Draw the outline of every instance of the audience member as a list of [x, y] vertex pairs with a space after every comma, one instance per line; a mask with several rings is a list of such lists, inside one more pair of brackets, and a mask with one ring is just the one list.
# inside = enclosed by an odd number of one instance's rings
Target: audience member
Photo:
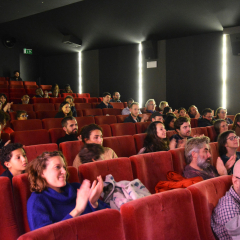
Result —
[[4, 148], [2, 147], [5, 146], [10, 143], [10, 140], [6, 142], [3, 142], [1, 138], [1, 134], [3, 130], [6, 125], [6, 122], [10, 119], [8, 114], [7, 114], [3, 111], [0, 110], [0, 149]]
[[224, 164], [229, 175], [233, 174], [233, 168], [236, 161], [240, 159], [240, 152], [237, 152], [237, 150], [239, 146], [239, 137], [234, 134], [236, 133], [232, 130], [228, 130], [220, 134], [218, 140], [218, 149], [219, 155], [221, 158]]
[[57, 142], [58, 145], [63, 142], [69, 141], [73, 141], [80, 140], [80, 138], [78, 136], [78, 124], [75, 118], [71, 116], [70, 116], [63, 118], [63, 120], [61, 122], [62, 127], [65, 132], [65, 136], [58, 139]]
[[168, 106], [168, 102], [164, 101], [161, 101], [159, 105], [160, 111], [162, 111], [163, 113], [164, 108]]
[[202, 113], [202, 118], [201, 116], [198, 120], [198, 127], [204, 127], [211, 126], [213, 125], [212, 120], [213, 115], [212, 110], [213, 109], [207, 108], [205, 109], [204, 109]]
[[109, 103], [111, 98], [111, 94], [107, 92], [103, 93], [103, 100], [99, 105], [98, 104], [96, 108], [102, 108], [100, 109], [107, 108], [112, 108], [114, 107], [110, 104]]
[[73, 93], [73, 90], [72, 92], [71, 88], [69, 84], [66, 84], [64, 88], [63, 93]]
[[121, 102], [120, 99], [120, 93], [118, 92], [113, 92], [113, 98], [109, 101], [112, 102]]
[[48, 91], [46, 89], [44, 92], [43, 98], [50, 98], [48, 94]]
[[68, 95], [65, 99], [65, 101], [69, 103], [71, 107], [72, 115], [72, 116], [77, 117], [77, 113], [74, 102], [74, 98], [72, 96]]
[[190, 118], [194, 118], [197, 119], [201, 117], [199, 111], [198, 113], [198, 109], [195, 105], [191, 105], [188, 110], [189, 116]]
[[67, 101], [65, 101], [61, 103], [59, 108], [59, 112], [55, 115], [55, 118], [62, 118], [70, 116], [72, 116], [72, 113], [70, 105]]
[[54, 98], [58, 98], [59, 94], [59, 91], [56, 89], [55, 88], [52, 92], [52, 96], [50, 97]]
[[1, 164], [5, 170], [2, 174], [1, 176], [3, 176], [8, 177], [11, 181], [12, 183], [12, 178], [24, 172], [27, 166], [28, 162], [25, 151], [22, 144], [18, 143], [10, 143], [2, 148], [0, 158]]
[[158, 121], [163, 122], [161, 123], [165, 122], [163, 120], [163, 115], [159, 112], [154, 112], [151, 116], [150, 118], [151, 122]]
[[152, 113], [157, 112], [155, 110], [156, 104], [154, 99], [151, 99], [147, 100], [147, 101], [145, 105], [146, 111], [148, 113]]
[[[99, 126], [95, 124], [92, 124], [85, 126], [81, 129], [80, 134], [81, 139], [84, 144], [91, 144], [93, 143], [98, 144], [102, 146], [103, 139], [102, 128]], [[118, 158], [118, 157], [114, 151], [110, 148], [106, 147], [103, 147], [104, 153], [99, 156], [101, 157], [97, 159], [100, 160], [106, 160], [111, 159]], [[79, 153], [75, 158], [73, 162], [73, 167], [75, 167], [78, 171], [78, 167], [83, 163], [81, 159]]]
[[167, 113], [172, 113], [172, 108], [168, 106], [166, 107], [165, 107], [163, 111], [163, 115], [165, 115], [165, 117]]
[[145, 138], [143, 147], [139, 152], [138, 154], [146, 153], [150, 152], [163, 151], [168, 151], [169, 149], [169, 142], [166, 136], [166, 131], [165, 127], [163, 123], [159, 121], [154, 121], [148, 126], [147, 130], [147, 134]]
[[228, 130], [228, 125], [226, 121], [222, 119], [217, 119], [214, 123], [214, 128], [217, 135], [215, 139], [215, 141], [216, 143], [219, 135], [220, 134]]
[[125, 117], [124, 123], [129, 122], [135, 123], [138, 122], [142, 122], [147, 121], [148, 117], [148, 116], [144, 114], [143, 117], [139, 117], [139, 103], [135, 102], [133, 102], [130, 107], [130, 113], [128, 117], [126, 119]]
[[36, 95], [32, 98], [43, 98], [43, 96], [44, 94], [42, 89], [41, 88], [37, 88], [36, 91]]
[[223, 163], [220, 158], [217, 159], [217, 163], [216, 165], [217, 169], [213, 166], [210, 164], [211, 158], [211, 156], [209, 144], [210, 140], [209, 138], [205, 136], [200, 136], [202, 137], [195, 137], [188, 140], [185, 146], [185, 153], [186, 161], [187, 165], [186, 165], [183, 173], [184, 177], [188, 178], [192, 178], [198, 176], [202, 177], [204, 180], [216, 177], [220, 175], [227, 175], [227, 173], [226, 168], [225, 168]]
[[231, 237], [228, 232], [225, 224], [235, 217], [240, 215], [240, 186], [239, 182], [240, 176], [240, 161], [237, 161], [234, 167], [233, 171], [232, 182], [233, 184], [223, 197], [219, 199], [219, 200], [216, 207], [214, 208], [211, 219], [211, 226], [218, 240], [224, 240], [239, 239], [238, 237], [234, 238]]
[[24, 104], [28, 104], [30, 99], [31, 98], [27, 95], [23, 95], [21, 99], [23, 105]]
[[166, 115], [165, 122], [164, 120], [165, 127], [167, 131], [171, 130], [175, 130], [174, 127], [174, 122], [175, 122], [177, 118], [176, 118], [175, 114], [171, 113], [169, 113]]
[[182, 107], [178, 109], [178, 117], [185, 117], [190, 118], [188, 114], [187, 113], [186, 109]]
[[16, 120], [27, 120], [28, 116], [26, 111], [22, 110], [18, 110], [16, 113]]
[[[131, 98], [130, 97], [127, 101], [127, 107], [122, 110], [122, 115], [129, 115], [130, 113], [130, 108], [131, 104], [135, 101]], [[139, 114], [142, 114], [140, 110], [139, 109]]]
[[22, 79], [20, 77], [20, 73], [17, 69], [15, 72], [14, 70], [14, 74], [13, 78], [12, 76], [10, 80], [18, 81], [22, 81]]
[[53, 93], [54, 90], [57, 90], [57, 92], [60, 92], [59, 85], [58, 84], [54, 84], [53, 86], [52, 84], [52, 88], [51, 92]]
[[237, 136], [240, 136], [240, 113], [239, 113], [235, 115], [233, 123], [232, 130], [234, 130], [235, 131]]
[[12, 112], [11, 107], [13, 103], [14, 102], [8, 103], [7, 102], [7, 96], [5, 94], [1, 93], [0, 96], [0, 110], [3, 110], [5, 112]]
[[213, 120], [217, 119], [221, 119], [225, 120], [228, 124], [232, 124], [234, 122], [229, 118], [227, 118], [227, 109], [225, 109], [221, 107], [220, 107], [216, 110], [215, 115], [215, 119]]
[[181, 147], [185, 147], [185, 145], [188, 139], [193, 138], [189, 135], [191, 135], [191, 128], [190, 119], [186, 117], [178, 117], [174, 123], [174, 128], [177, 133], [178, 134], [175, 134], [170, 137], [170, 141], [171, 149], [173, 149]]
[[103, 182], [101, 176], [97, 176], [97, 181], [95, 180], [92, 185], [92, 188], [89, 180], [84, 180], [82, 184], [74, 183], [69, 184], [67, 181], [68, 177], [67, 166], [64, 155], [61, 152], [56, 151], [52, 152], [45, 152], [29, 163], [28, 176], [30, 183], [30, 189], [32, 193], [27, 203], [27, 214], [30, 230], [34, 230], [53, 223], [72, 218], [98, 210], [110, 207], [100, 200], [98, 200], [103, 190]]

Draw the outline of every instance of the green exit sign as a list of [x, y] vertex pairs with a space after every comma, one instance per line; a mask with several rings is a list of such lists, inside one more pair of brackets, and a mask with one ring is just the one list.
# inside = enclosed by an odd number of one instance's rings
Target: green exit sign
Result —
[[32, 49], [28, 49], [24, 48], [23, 51], [24, 54], [28, 54], [32, 55]]

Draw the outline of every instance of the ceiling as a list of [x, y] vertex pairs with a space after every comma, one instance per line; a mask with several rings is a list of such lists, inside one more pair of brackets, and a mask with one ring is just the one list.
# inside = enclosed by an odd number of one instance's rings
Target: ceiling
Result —
[[[1, 0], [0, 5], [0, 36], [8, 35], [16, 38], [18, 43], [22, 43], [36, 52], [46, 55], [67, 53], [82, 50], [98, 49], [115, 46], [137, 43], [146, 40], [157, 39], [157, 40], [173, 38], [220, 31], [227, 27], [231, 27], [240, 25], [240, 0], [128, 0], [84, 0], [86, 1], [68, 0]], [[62, 37], [69, 34], [73, 35], [82, 40], [82, 47], [75, 49], [67, 45], [62, 43]]]

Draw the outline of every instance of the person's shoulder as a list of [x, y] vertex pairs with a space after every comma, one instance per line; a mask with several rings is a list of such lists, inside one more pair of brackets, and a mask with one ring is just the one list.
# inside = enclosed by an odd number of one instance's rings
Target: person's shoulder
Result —
[[0, 176], [5, 177], [11, 178], [10, 179], [10, 181], [13, 177], [13, 176], [9, 170], [7, 168]]
[[129, 113], [128, 118], [127, 116], [124, 120], [124, 122], [132, 122], [131, 115]]
[[171, 136], [169, 140], [172, 140], [173, 138], [178, 140], [179, 138], [180, 140], [180, 136], [177, 134], [175, 134]]
[[73, 182], [75, 183], [67, 183], [67, 185], [65, 186], [70, 187], [76, 190], [80, 188], [81, 184], [77, 182]]
[[108, 108], [112, 108], [114, 107], [110, 104], [108, 104]]

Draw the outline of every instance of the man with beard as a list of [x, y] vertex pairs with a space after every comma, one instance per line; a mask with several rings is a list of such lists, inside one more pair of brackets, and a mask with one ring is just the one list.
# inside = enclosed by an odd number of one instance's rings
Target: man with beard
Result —
[[139, 107], [139, 103], [135, 102], [133, 102], [130, 106], [130, 113], [128, 117], [126, 119], [125, 117], [124, 123], [126, 122], [130, 122], [134, 123], [139, 122], [144, 122], [148, 120], [148, 115], [144, 114], [143, 115], [142, 117], [139, 117], [139, 111], [140, 111]]
[[209, 145], [210, 140], [207, 136], [203, 136], [201, 137], [197, 137], [189, 139], [186, 144], [185, 148], [186, 166], [183, 173], [184, 177], [189, 178], [195, 177], [197, 176], [201, 176], [204, 180], [216, 177], [220, 175], [227, 175], [227, 171], [223, 163], [220, 158], [217, 159], [216, 168], [210, 164], [211, 158], [210, 148]]
[[170, 137], [171, 147], [172, 145], [171, 149], [177, 148], [180, 147], [185, 147], [185, 145], [188, 139], [193, 138], [190, 136], [191, 132], [191, 128], [190, 119], [186, 117], [179, 117], [174, 123], [174, 128], [177, 133]]
[[62, 127], [66, 134], [65, 136], [58, 139], [57, 142], [58, 145], [63, 142], [69, 141], [73, 141], [80, 140], [80, 137], [78, 135], [78, 126], [77, 122], [75, 118], [71, 116], [67, 117], [65, 117], [61, 122]]

